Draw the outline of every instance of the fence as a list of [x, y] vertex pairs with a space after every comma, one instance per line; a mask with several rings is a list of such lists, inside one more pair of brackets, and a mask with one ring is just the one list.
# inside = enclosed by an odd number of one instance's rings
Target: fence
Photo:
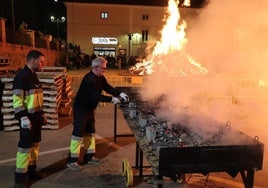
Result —
[[[237, 104], [242, 101], [262, 99], [268, 100], [268, 88], [265, 81], [257, 79], [213, 79], [213, 83], [216, 83], [217, 87], [211, 87], [212, 80], [206, 80], [207, 86], [201, 89], [197, 89], [198, 93], [196, 93], [195, 98], [199, 100], [207, 103], [213, 100], [222, 100], [230, 102], [232, 104]], [[143, 87], [148, 77], [144, 76], [132, 76], [110, 75], [106, 76], [108, 83], [115, 87]], [[76, 92], [80, 84], [83, 77], [81, 74], [79, 77], [73, 77], [73, 90]], [[173, 80], [172, 82], [175, 84], [178, 82]]]

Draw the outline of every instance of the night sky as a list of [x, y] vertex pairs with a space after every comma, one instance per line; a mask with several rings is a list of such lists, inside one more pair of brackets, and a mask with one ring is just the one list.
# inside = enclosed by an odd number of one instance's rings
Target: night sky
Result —
[[[15, 29], [18, 30], [20, 24], [23, 20], [28, 25], [28, 29], [38, 30], [44, 33], [51, 34], [56, 37], [57, 29], [56, 23], [52, 23], [50, 20], [50, 16], [52, 15], [59, 18], [66, 15], [66, 9], [65, 5], [61, 2], [56, 2], [53, 0], [13, 0], [14, 8], [15, 25]], [[12, 28], [12, 0], [0, 0], [0, 17], [6, 18], [6, 26]], [[59, 25], [59, 37], [66, 39], [66, 22]]]

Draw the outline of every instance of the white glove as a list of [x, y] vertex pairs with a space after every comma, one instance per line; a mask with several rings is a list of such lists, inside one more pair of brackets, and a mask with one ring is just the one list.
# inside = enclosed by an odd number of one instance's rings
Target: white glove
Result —
[[31, 129], [31, 123], [29, 119], [27, 118], [29, 117], [24, 116], [26, 117], [21, 117], [21, 128], [26, 129]]
[[128, 102], [129, 100], [129, 99], [128, 95], [122, 92], [121, 92], [119, 96], [125, 101], [123, 102]]
[[121, 102], [119, 99], [120, 98], [114, 97], [113, 97], [111, 102], [115, 105]]

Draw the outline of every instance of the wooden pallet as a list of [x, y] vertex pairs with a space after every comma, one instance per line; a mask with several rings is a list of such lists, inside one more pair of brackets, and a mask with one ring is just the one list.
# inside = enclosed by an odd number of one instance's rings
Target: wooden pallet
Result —
[[72, 107], [68, 106], [66, 107], [62, 108], [64, 107], [60, 108], [59, 109], [59, 115], [64, 116], [69, 116], [67, 117], [71, 116], [72, 112]]
[[47, 67], [43, 67], [42, 71], [45, 72], [61, 72], [66, 73], [67, 72], [67, 68], [66, 67], [62, 67], [50, 66], [45, 66]]
[[[48, 124], [42, 127], [45, 129], [59, 129], [59, 115], [70, 116], [72, 112], [71, 97], [73, 92], [71, 88], [71, 78], [66, 75], [67, 71], [65, 67], [44, 67], [43, 72], [37, 72], [37, 75], [42, 85], [44, 97], [43, 109], [48, 120]], [[0, 78], [2, 83], [4, 83], [4, 88], [2, 94], [2, 103], [1, 112], [3, 115], [3, 120], [4, 130], [6, 131], [19, 130], [18, 122], [15, 118], [15, 116], [12, 101], [13, 101], [12, 97], [13, 93], [12, 88], [13, 90], [13, 82], [15, 75], [10, 74], [4, 75]]]
[[0, 55], [0, 72], [3, 72], [8, 73], [8, 72], [10, 68], [10, 62], [8, 57], [1, 57]]

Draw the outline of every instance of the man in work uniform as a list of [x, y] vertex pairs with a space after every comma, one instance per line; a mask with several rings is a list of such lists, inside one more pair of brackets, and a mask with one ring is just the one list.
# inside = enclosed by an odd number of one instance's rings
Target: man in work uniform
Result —
[[41, 127], [46, 123], [46, 119], [43, 112], [43, 90], [38, 78], [35, 72], [41, 71], [43, 65], [45, 61], [44, 54], [36, 50], [31, 50], [27, 56], [27, 63], [24, 68], [20, 70], [14, 79], [13, 86], [13, 106], [15, 113], [15, 118], [19, 121], [20, 131], [20, 136], [16, 158], [15, 183], [21, 183], [23, 184], [27, 182], [27, 180], [35, 180], [40, 179], [44, 176], [36, 171], [36, 164], [38, 159], [39, 149], [39, 143], [41, 140]]
[[[80, 153], [81, 145], [83, 144], [86, 151], [84, 158], [84, 163], [89, 163], [100, 164], [99, 160], [93, 157], [95, 153], [95, 121], [94, 112], [99, 102], [111, 102], [114, 104], [120, 103], [122, 99], [126, 102], [129, 100], [127, 95], [125, 93], [121, 92], [114, 88], [109, 84], [104, 76], [104, 72], [106, 68], [107, 60], [102, 57], [96, 57], [92, 62], [91, 71], [84, 76], [81, 83], [75, 98], [73, 106], [73, 130], [70, 143], [70, 155], [67, 162], [68, 167], [73, 170], [82, 170], [83, 168], [77, 163]], [[108, 96], [102, 95], [102, 91], [104, 91], [113, 96]]]

